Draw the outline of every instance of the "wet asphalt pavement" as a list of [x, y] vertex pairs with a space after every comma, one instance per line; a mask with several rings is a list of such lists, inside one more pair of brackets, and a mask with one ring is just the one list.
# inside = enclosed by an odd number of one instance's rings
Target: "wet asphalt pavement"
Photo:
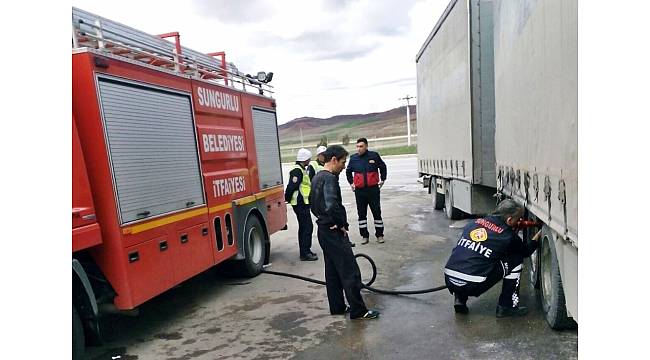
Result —
[[[420, 295], [393, 296], [362, 292], [367, 306], [382, 312], [379, 320], [350, 320], [343, 316], [330, 316], [324, 286], [266, 274], [248, 280], [224, 274], [218, 266], [141, 305], [138, 317], [111, 315], [100, 320], [106, 342], [103, 347], [87, 349], [91, 359], [299, 359], [577, 359], [578, 330], [554, 331], [547, 326], [540, 309], [540, 302], [528, 285], [524, 269], [520, 300], [531, 309], [526, 317], [497, 319], [494, 314], [500, 288], [499, 284], [479, 298], [469, 298], [469, 315], [456, 315], [453, 310], [453, 298], [447, 290]], [[379, 245], [373, 237], [368, 245], [361, 245], [357, 227], [355, 197], [341, 176], [343, 199], [351, 226], [351, 240], [357, 244], [353, 251], [369, 254], [379, 266], [377, 280], [373, 286], [384, 289], [420, 289], [443, 285], [441, 270], [467, 219], [455, 222], [446, 219], [443, 212], [432, 210], [430, 197], [417, 180], [416, 156], [386, 158], [389, 175], [381, 196], [386, 242]], [[297, 225], [293, 211], [288, 207], [289, 230], [272, 235], [270, 270], [289, 272], [324, 280], [322, 253], [314, 230], [312, 250], [322, 258], [314, 262], [300, 262], [298, 256]], [[369, 266], [359, 260], [362, 272], [367, 278]], [[290, 168], [284, 165], [285, 179]]]

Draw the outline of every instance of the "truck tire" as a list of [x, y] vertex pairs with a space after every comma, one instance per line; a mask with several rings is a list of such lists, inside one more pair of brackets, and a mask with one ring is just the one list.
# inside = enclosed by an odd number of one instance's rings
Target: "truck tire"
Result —
[[244, 232], [243, 250], [245, 258], [239, 262], [239, 271], [243, 276], [250, 277], [257, 276], [262, 270], [266, 255], [267, 248], [265, 245], [265, 232], [257, 217], [253, 215], [249, 217]]
[[448, 218], [452, 220], [460, 220], [462, 212], [458, 209], [453, 206], [453, 197], [451, 196], [450, 185], [448, 182], [445, 187], [445, 192], [444, 203], [445, 213]]
[[84, 358], [85, 343], [84, 332], [83, 326], [79, 315], [74, 305], [72, 307], [72, 360], [79, 360]]
[[574, 328], [578, 325], [567, 315], [566, 305], [558, 262], [554, 239], [555, 235], [551, 229], [544, 225], [542, 229], [542, 238], [539, 250], [540, 274], [540, 291], [542, 307], [546, 320], [551, 328], [557, 330]]
[[437, 192], [436, 187], [436, 178], [432, 177], [430, 185], [430, 190], [432, 198], [432, 203], [434, 210], [440, 210], [444, 208], [445, 204], [445, 198], [444, 194], [441, 194]]

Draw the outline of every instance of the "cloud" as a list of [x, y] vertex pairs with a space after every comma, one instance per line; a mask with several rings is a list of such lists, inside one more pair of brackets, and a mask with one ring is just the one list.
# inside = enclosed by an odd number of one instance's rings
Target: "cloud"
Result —
[[324, 9], [330, 11], [339, 11], [348, 7], [351, 3], [359, 1], [357, 0], [323, 0], [322, 4], [323, 8]]
[[261, 22], [273, 16], [274, 7], [271, 1], [267, 0], [249, 0], [243, 1], [221, 0], [193, 0], [191, 2], [200, 16], [211, 18], [215, 18], [224, 23], [254, 23]]
[[350, 26], [355, 32], [364, 33], [369, 35], [388, 36], [397, 36], [402, 35], [408, 32], [410, 28], [410, 21], [409, 12], [417, 0], [385, 0], [383, 1], [364, 1], [352, 4], [350, 14]]
[[356, 86], [342, 85], [330, 87], [322, 89], [326, 91], [341, 90], [363, 89], [372, 88], [390, 85], [404, 86], [413, 85], [417, 82], [415, 77], [407, 77], [405, 78], [401, 78], [383, 81], [366, 85]]
[[276, 47], [280, 46], [289, 50], [294, 56], [298, 54], [304, 59], [314, 61], [338, 60], [343, 61], [349, 61], [366, 56], [380, 45], [376, 40], [357, 37], [333, 31], [306, 31], [295, 37], [285, 37], [266, 34], [256, 38], [255, 42], [256, 46]]

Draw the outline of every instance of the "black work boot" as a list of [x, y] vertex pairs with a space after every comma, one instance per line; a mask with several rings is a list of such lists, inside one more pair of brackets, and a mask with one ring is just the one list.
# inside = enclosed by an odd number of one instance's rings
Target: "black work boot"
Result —
[[523, 316], [527, 314], [528, 312], [528, 308], [524, 306], [510, 307], [500, 306], [502, 305], [497, 305], [496, 312], [496, 318], [510, 317]]
[[465, 314], [467, 314], [469, 310], [466, 304], [468, 297], [464, 295], [461, 295], [457, 293], [455, 293], [454, 308], [456, 313]]

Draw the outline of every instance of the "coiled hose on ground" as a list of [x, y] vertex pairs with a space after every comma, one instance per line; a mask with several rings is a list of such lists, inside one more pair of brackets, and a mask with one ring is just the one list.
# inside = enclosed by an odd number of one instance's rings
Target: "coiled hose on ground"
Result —
[[[361, 253], [355, 254], [355, 259], [359, 257], [365, 258], [370, 264], [372, 268], [372, 278], [367, 282], [362, 284], [364, 288], [375, 293], [391, 295], [406, 295], [421, 294], [439, 291], [447, 288], [446, 285], [426, 289], [416, 290], [389, 290], [379, 289], [371, 287], [376, 279], [377, 273], [377, 268], [373, 259], [368, 255]], [[323, 285], [327, 285], [325, 281], [310, 278], [294, 274], [263, 269], [262, 273], [292, 278]]]

